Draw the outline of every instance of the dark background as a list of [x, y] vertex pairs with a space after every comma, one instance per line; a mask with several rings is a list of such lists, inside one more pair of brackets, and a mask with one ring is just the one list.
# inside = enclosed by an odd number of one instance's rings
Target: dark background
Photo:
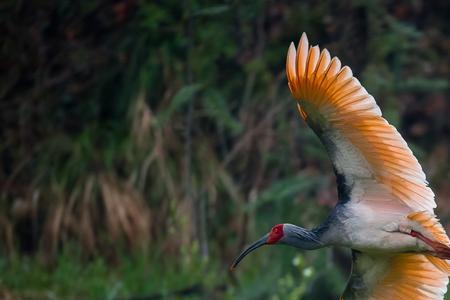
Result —
[[343, 290], [349, 270], [349, 250], [327, 249], [304, 253], [285, 247], [266, 247], [249, 256], [233, 274], [227, 269], [234, 256], [247, 244], [268, 231], [274, 223], [289, 222], [310, 228], [320, 223], [336, 201], [335, 180], [328, 157], [316, 137], [299, 118], [284, 75], [285, 57], [290, 41], [297, 42], [302, 32], [307, 32], [311, 44], [319, 44], [341, 59], [377, 100], [386, 118], [398, 128], [422, 164], [436, 196], [437, 212], [445, 226], [450, 224], [450, 176], [449, 159], [450, 125], [449, 85], [450, 65], [450, 6], [446, 1], [228, 1], [33, 1], [5, 0], [0, 2], [0, 185], [0, 299], [336, 299]]

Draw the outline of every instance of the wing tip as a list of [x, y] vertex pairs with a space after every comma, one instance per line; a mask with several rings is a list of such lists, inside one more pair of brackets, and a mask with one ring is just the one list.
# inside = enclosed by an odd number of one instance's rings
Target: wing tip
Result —
[[308, 42], [308, 38], [306, 32], [302, 32], [301, 36], [300, 41], [304, 39], [304, 41], [305, 39], [307, 43]]

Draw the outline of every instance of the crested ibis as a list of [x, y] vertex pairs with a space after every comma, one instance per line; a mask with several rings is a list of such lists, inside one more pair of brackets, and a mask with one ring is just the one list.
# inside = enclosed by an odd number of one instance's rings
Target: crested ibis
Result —
[[373, 98], [353, 75], [349, 66], [343, 66], [337, 57], [332, 58], [327, 50], [309, 46], [307, 36], [303, 32], [297, 50], [292, 42], [287, 53], [286, 70], [288, 85], [297, 105], [301, 117], [319, 137], [331, 159], [336, 177], [338, 196], [337, 204], [323, 223], [311, 230], [290, 224], [277, 224], [268, 233], [244, 250], [233, 263], [232, 270], [248, 254], [261, 246], [283, 244], [306, 250], [310, 250], [331, 246], [347, 247], [352, 250], [352, 271], [341, 299], [376, 300], [410, 299], [431, 300], [443, 299], [446, 292], [450, 270], [450, 240], [434, 213], [435, 204], [433, 191], [429, 187], [421, 167], [399, 132], [383, 118], [380, 109]]

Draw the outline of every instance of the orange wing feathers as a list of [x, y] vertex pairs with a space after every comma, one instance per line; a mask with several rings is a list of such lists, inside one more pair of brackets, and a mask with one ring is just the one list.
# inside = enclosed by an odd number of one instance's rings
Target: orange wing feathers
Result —
[[387, 273], [379, 283], [375, 285], [370, 299], [377, 300], [408, 300], [412, 299], [423, 300], [439, 300], [443, 298], [447, 290], [448, 278], [448, 274], [432, 264], [426, 255], [418, 254], [400, 254], [391, 258], [389, 262], [389, 267]]
[[[318, 127], [321, 132], [325, 132], [338, 149], [339, 160], [333, 162], [337, 171], [341, 171], [349, 180], [368, 178], [373, 179], [386, 186], [395, 198], [403, 203], [414, 211], [424, 210], [432, 212], [435, 207], [434, 194], [427, 184], [425, 176], [420, 165], [397, 130], [381, 117], [381, 112], [374, 99], [361, 85], [358, 80], [354, 77], [350, 68], [346, 66], [342, 67], [340, 61], [335, 57], [331, 59], [327, 50], [320, 51], [318, 46], [309, 47], [307, 38], [304, 33], [301, 38], [297, 50], [292, 43], [287, 54], [286, 71], [290, 89], [300, 107], [300, 114], [313, 129]], [[360, 159], [359, 169], [355, 167], [354, 159], [348, 157], [345, 152], [354, 152]], [[354, 148], [348, 151], [349, 144]], [[354, 164], [347, 168], [349, 162]]]
[[[450, 245], [450, 240], [445, 231], [445, 230], [436, 217], [436, 216], [428, 214], [427, 212], [416, 212], [408, 215], [408, 219], [417, 223], [423, 230], [419, 230], [428, 236], [425, 236], [430, 239], [435, 246], [443, 251], [448, 253]], [[432, 256], [427, 256], [428, 260], [433, 264], [439, 269], [444, 272], [450, 275], [450, 264], [445, 260]]]
[[443, 227], [440, 223], [436, 216], [428, 214], [427, 212], [415, 212], [408, 215], [408, 219], [417, 222], [425, 231], [425, 232], [429, 233], [432, 239], [445, 245], [450, 246], [450, 241]]
[[431, 263], [428, 255], [420, 254], [398, 254], [390, 256], [382, 255], [371, 255], [358, 252], [353, 252], [353, 258], [352, 275], [343, 296], [342, 295], [341, 300], [359, 300], [363, 299], [370, 300], [408, 300], [412, 299], [425, 300], [442, 300], [447, 290], [448, 278], [448, 273]]

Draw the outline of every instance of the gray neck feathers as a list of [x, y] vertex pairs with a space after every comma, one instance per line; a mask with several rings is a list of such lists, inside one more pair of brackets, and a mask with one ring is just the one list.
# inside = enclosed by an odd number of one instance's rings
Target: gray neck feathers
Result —
[[289, 224], [284, 224], [284, 237], [282, 238], [281, 243], [305, 250], [311, 250], [321, 248], [326, 246], [326, 243], [322, 240], [323, 234], [326, 230], [325, 226], [310, 230], [295, 225]]

